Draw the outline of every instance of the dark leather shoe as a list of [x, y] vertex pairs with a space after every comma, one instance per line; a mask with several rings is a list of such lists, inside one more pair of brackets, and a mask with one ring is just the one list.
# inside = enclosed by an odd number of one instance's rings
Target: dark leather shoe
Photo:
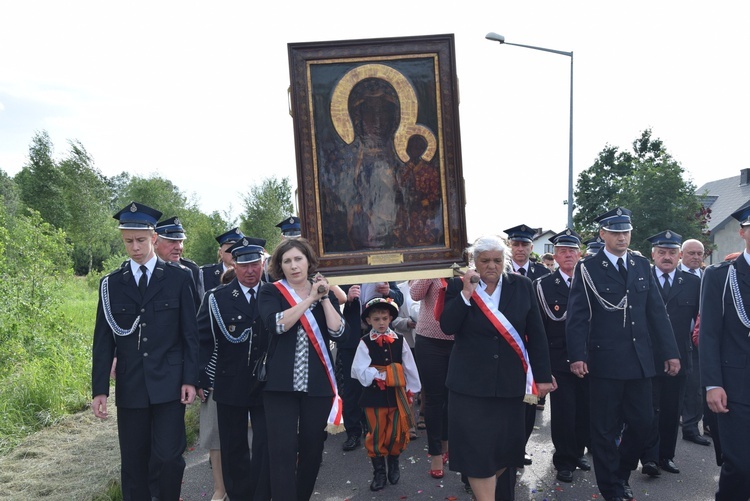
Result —
[[656, 463], [652, 461], [647, 461], [649, 462], [644, 463], [642, 467], [642, 473], [648, 475], [652, 477], [659, 476], [661, 472], [660, 472], [659, 468]]
[[343, 451], [351, 451], [357, 449], [361, 444], [360, 437], [357, 435], [350, 435], [344, 443], [342, 447]]
[[591, 470], [591, 466], [589, 462], [585, 456], [582, 456], [576, 460], [576, 467], [584, 471], [589, 471]]
[[524, 465], [530, 465], [532, 464], [532, 460], [531, 456], [525, 453], [524, 456]]
[[557, 473], [556, 478], [560, 481], [569, 483], [573, 481], [573, 475], [572, 471], [568, 470], [558, 470]]
[[708, 446], [712, 443], [709, 440], [698, 434], [684, 435], [683, 433], [683, 439], [697, 444], [699, 445]]
[[677, 466], [676, 466], [672, 459], [662, 459], [660, 462], [660, 468], [668, 472], [676, 474], [681, 472]]

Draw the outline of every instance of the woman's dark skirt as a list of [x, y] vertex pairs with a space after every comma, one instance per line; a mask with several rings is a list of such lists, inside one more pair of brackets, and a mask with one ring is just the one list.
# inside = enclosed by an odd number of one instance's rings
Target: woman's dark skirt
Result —
[[521, 397], [506, 398], [492, 397], [477, 397], [450, 391], [448, 412], [449, 420], [450, 469], [475, 478], [484, 478], [494, 476], [498, 470], [508, 467], [523, 467], [524, 450], [526, 441], [525, 432], [525, 405]]

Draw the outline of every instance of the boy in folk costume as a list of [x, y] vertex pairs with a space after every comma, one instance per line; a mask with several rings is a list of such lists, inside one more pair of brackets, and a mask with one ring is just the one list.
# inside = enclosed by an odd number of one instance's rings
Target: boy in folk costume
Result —
[[364, 411], [368, 426], [365, 445], [374, 467], [374, 476], [369, 489], [376, 492], [386, 486], [386, 455], [388, 468], [387, 479], [393, 485], [400, 479], [399, 456], [409, 441], [409, 429], [414, 426], [410, 407], [412, 395], [420, 391], [421, 385], [415, 362], [410, 349], [403, 337], [390, 328], [390, 323], [398, 316], [399, 308], [391, 298], [374, 298], [365, 305], [362, 318], [372, 329], [361, 339], [352, 364], [351, 375], [365, 387], [359, 402]]

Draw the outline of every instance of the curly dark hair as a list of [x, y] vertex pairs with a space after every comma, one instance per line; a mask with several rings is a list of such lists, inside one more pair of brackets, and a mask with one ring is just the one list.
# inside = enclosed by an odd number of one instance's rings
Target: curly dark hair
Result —
[[281, 260], [283, 255], [290, 250], [297, 249], [307, 258], [308, 264], [308, 275], [314, 274], [317, 270], [319, 262], [318, 258], [312, 246], [309, 241], [303, 238], [298, 238], [294, 239], [284, 239], [274, 250], [269, 262], [269, 271], [272, 277], [277, 280], [284, 278], [284, 276], [281, 265]]

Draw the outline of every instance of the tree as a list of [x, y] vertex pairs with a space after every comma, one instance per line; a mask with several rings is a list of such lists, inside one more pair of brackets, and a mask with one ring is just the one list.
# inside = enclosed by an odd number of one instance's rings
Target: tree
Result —
[[20, 190], [13, 178], [12, 178], [4, 171], [0, 169], [0, 196], [3, 200], [7, 214], [14, 216], [22, 210], [23, 203], [22, 205]]
[[578, 230], [583, 234], [595, 233], [596, 225], [592, 220], [598, 215], [617, 206], [626, 207], [632, 211], [633, 227], [631, 248], [638, 250], [646, 256], [650, 256], [650, 243], [645, 239], [667, 229], [682, 235], [683, 239], [696, 238], [708, 244], [706, 215], [702, 209], [695, 185], [685, 178], [684, 169], [667, 151], [662, 141], [651, 136], [651, 130], [647, 129], [632, 143], [633, 153], [621, 152], [615, 147], [607, 145], [593, 166], [580, 174], [576, 192], [578, 212], [574, 218]]
[[141, 203], [154, 208], [162, 212], [164, 218], [176, 216], [181, 217], [187, 207], [194, 207], [194, 204], [188, 204], [188, 199], [174, 183], [155, 174], [148, 178], [133, 176], [127, 177], [127, 183], [123, 186], [121, 191], [115, 192], [116, 210], [120, 209], [133, 201]]
[[293, 214], [292, 192], [289, 178], [278, 179], [274, 176], [263, 180], [261, 184], [252, 186], [249, 193], [243, 196], [244, 212], [241, 216], [241, 229], [247, 236], [266, 239], [266, 248], [270, 253], [281, 240], [280, 230], [275, 226], [285, 218]]
[[44, 220], [58, 228], [65, 228], [70, 219], [70, 214], [68, 213], [63, 192], [64, 178], [52, 156], [54, 149], [50, 137], [46, 131], [40, 131], [35, 133], [29, 148], [29, 161], [14, 178], [21, 192], [21, 198], [25, 205], [39, 212]]
[[58, 164], [64, 181], [63, 194], [70, 219], [65, 229], [68, 237], [73, 246], [74, 269], [77, 275], [86, 275], [94, 268], [99, 269], [104, 261], [111, 253], [114, 243], [119, 241], [117, 232], [111, 223], [110, 190], [105, 177], [95, 168], [93, 159], [79, 141], [69, 141], [70, 149], [66, 158]]

